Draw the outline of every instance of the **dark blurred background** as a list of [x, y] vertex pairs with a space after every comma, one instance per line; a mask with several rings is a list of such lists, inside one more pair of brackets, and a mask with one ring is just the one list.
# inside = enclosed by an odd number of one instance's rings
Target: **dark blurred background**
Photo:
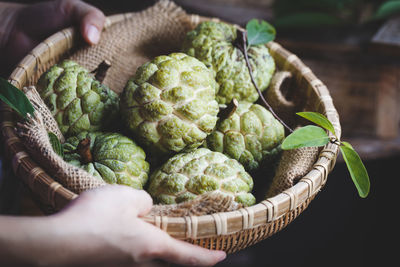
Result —
[[[336, 0], [215, 0], [176, 0], [186, 11], [206, 16], [218, 17], [226, 21], [243, 25], [252, 18], [268, 19], [277, 29], [277, 41], [304, 61], [329, 88], [340, 116], [343, 132], [343, 140], [350, 141], [363, 159], [370, 176], [371, 192], [366, 199], [359, 198], [341, 156], [329, 177], [326, 185], [306, 210], [286, 228], [262, 242], [230, 256], [217, 266], [350, 266], [395, 265], [398, 236], [397, 226], [396, 186], [400, 177], [398, 166], [400, 162], [400, 143], [399, 132], [400, 108], [400, 1]], [[2, 158], [2, 173], [0, 179], [0, 213], [7, 214], [36, 215], [38, 211], [27, 190], [11, 172], [8, 161]], [[88, 2], [98, 7], [108, 15], [117, 13], [138, 11], [152, 5], [156, 1], [142, 1], [102, 0]], [[34, 3], [39, 1], [14, 1], [25, 3]]]

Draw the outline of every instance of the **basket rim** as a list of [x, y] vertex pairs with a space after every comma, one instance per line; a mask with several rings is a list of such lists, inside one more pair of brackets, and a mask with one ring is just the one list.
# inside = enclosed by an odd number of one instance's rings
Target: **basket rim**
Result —
[[[221, 212], [210, 215], [179, 217], [157, 216], [144, 215], [143, 220], [153, 224], [166, 231], [172, 236], [181, 239], [196, 239], [214, 236], [234, 234], [244, 230], [255, 228], [275, 221], [291, 211], [293, 211], [316, 195], [326, 182], [328, 174], [334, 167], [339, 150], [337, 145], [330, 143], [323, 147], [311, 171], [299, 180], [294, 186], [275, 196], [264, 200], [252, 206], [229, 212]], [[333, 125], [337, 135], [340, 139], [341, 131], [339, 117], [327, 88], [297, 56], [291, 53], [274, 41], [267, 44], [273, 56], [280, 56], [285, 58], [285, 66], [299, 72], [295, 76], [305, 80], [310, 88], [319, 98], [319, 105]], [[63, 46], [65, 52], [73, 48], [74, 41], [80, 33], [74, 28], [70, 27], [54, 34], [39, 44], [21, 61], [9, 77], [8, 81], [20, 89], [22, 89], [28, 79], [29, 72], [40, 65], [41, 60], [54, 56], [48, 53], [50, 47], [57, 46]], [[12, 118], [9, 122], [2, 117], [2, 130], [6, 147], [10, 149], [14, 173], [18, 173], [19, 165], [27, 161], [30, 157], [16, 134]], [[52, 189], [49, 198], [53, 206], [57, 206], [53, 198], [57, 195], [65, 200], [65, 204], [79, 195], [67, 189], [50, 176], [33, 161], [30, 161], [30, 177], [26, 178], [28, 185], [33, 188], [32, 183], [29, 179], [35, 180], [39, 174], [48, 179], [48, 186]], [[106, 18], [105, 29], [115, 24], [129, 19], [135, 12], [113, 15]], [[194, 25], [203, 20], [217, 20], [219, 19], [191, 14], [187, 15], [188, 23]], [[0, 111], [3, 115], [12, 110], [3, 104]]]

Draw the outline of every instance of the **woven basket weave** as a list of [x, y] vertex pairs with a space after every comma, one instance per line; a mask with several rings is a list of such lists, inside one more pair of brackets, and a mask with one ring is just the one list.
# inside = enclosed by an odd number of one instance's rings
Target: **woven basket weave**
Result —
[[[299, 215], [310, 203], [326, 182], [328, 174], [334, 166], [338, 152], [338, 147], [333, 144], [327, 144], [321, 151], [311, 171], [301, 178], [296, 185], [277, 195], [250, 207], [231, 212], [216, 213], [211, 215], [180, 217], [156, 216], [147, 216], [142, 219], [166, 231], [172, 236], [207, 248], [222, 250], [231, 253], [240, 250], [258, 242], [279, 231]], [[2, 103], [0, 111], [2, 120], [1, 128], [6, 150], [6, 154], [11, 160], [14, 171], [42, 202], [56, 211], [78, 196], [64, 187], [47, 174], [45, 170], [35, 162], [26, 151], [15, 131], [15, 120], [14, 115], [10, 108]], [[325, 114], [334, 126], [336, 133], [340, 138], [341, 130], [338, 115], [334, 107], [327, 88], [297, 56], [282, 48], [278, 43], [271, 42], [267, 45], [280, 70], [290, 71], [294, 78], [297, 90], [302, 92], [308, 110]], [[20, 89], [29, 85], [34, 85], [42, 73], [69, 53], [83, 45], [78, 32], [71, 27], [53, 35], [40, 44], [22, 60], [9, 78], [10, 82]], [[209, 19], [195, 15], [187, 15], [180, 18], [189, 29], [195, 27], [199, 22]], [[105, 28], [127, 20], [136, 13], [129, 13], [108, 17]]]

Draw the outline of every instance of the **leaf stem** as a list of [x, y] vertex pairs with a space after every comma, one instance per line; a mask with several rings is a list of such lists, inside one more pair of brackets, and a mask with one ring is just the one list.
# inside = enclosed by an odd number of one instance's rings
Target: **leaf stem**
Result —
[[330, 139], [330, 143], [335, 144], [339, 146], [341, 146], [342, 145], [340, 141], [340, 140], [335, 137], [334, 137]]
[[253, 84], [257, 91], [262, 101], [267, 108], [276, 119], [291, 133], [294, 131], [275, 113], [272, 108], [269, 104], [265, 99], [255, 80], [253, 75], [252, 70], [248, 56], [247, 49], [247, 39], [246, 32], [240, 29], [237, 29], [237, 37], [233, 43], [234, 47], [235, 46], [243, 53], [247, 67], [248, 68], [252, 84]]

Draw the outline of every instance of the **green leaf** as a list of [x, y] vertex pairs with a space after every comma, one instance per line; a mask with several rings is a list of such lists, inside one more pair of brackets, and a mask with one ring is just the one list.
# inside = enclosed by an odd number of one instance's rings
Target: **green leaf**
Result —
[[341, 141], [341, 145], [345, 146], [351, 149], [354, 149], [352, 145], [350, 143], [343, 141]]
[[333, 126], [331, 122], [323, 115], [319, 113], [315, 112], [298, 112], [296, 114], [320, 126], [334, 134], [336, 137], [336, 134]]
[[28, 113], [32, 115], [32, 117], [34, 112], [34, 108], [32, 105], [29, 100], [23, 92], [11, 84], [6, 80], [0, 77], [0, 99], [8, 105], [25, 119]]
[[339, 146], [352, 179], [358, 191], [360, 197], [364, 198], [368, 196], [370, 189], [370, 182], [368, 174], [366, 169], [359, 156], [355, 150], [354, 150], [350, 144], [346, 143], [346, 145]]
[[49, 140], [51, 144], [53, 149], [59, 156], [64, 157], [64, 153], [63, 148], [61, 144], [61, 143], [58, 138], [54, 133], [50, 132], [48, 134]]
[[381, 4], [381, 5], [377, 10], [373, 16], [373, 19], [384, 19], [396, 14], [400, 13], [400, 1], [398, 0], [394, 0], [390, 1], [387, 1]]
[[285, 15], [278, 18], [274, 21], [274, 25], [278, 28], [322, 28], [332, 26], [339, 26], [343, 25], [343, 21], [337, 17], [326, 13], [314, 12], [304, 12], [300, 13]]
[[288, 136], [284, 140], [281, 145], [282, 149], [287, 150], [294, 149], [302, 147], [317, 147], [325, 145], [330, 141], [329, 137], [326, 132], [322, 128], [312, 125], [307, 125], [309, 126], [302, 127], [296, 130]]
[[263, 20], [252, 19], [247, 23], [246, 27], [248, 43], [248, 46], [254, 45], [265, 44], [269, 42], [274, 40], [276, 35], [276, 31], [274, 27], [270, 24], [267, 22]]

